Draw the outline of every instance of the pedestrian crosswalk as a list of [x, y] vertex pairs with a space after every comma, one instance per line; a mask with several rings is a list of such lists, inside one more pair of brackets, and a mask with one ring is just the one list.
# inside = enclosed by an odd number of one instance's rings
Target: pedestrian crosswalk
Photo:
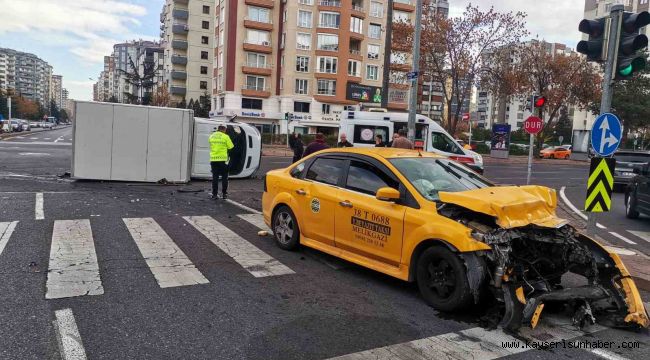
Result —
[[[102, 259], [98, 257], [96, 249], [96, 236], [93, 236], [93, 221], [100, 220], [79, 219], [75, 220], [53, 220], [49, 245], [49, 257], [45, 288], [45, 299], [54, 299], [105, 294], [102, 276]], [[132, 241], [137, 249], [133, 257], [142, 262], [142, 266], [133, 266], [133, 272], [146, 267], [149, 271], [151, 278], [161, 288], [201, 285], [210, 283], [205, 271], [209, 270], [210, 264], [197, 264], [177, 245], [177, 241], [168, 234], [154, 217], [144, 218], [116, 218], [117, 224], [110, 225], [126, 228], [125, 235], [118, 239], [111, 238], [111, 241]], [[251, 275], [257, 278], [280, 276], [295, 274], [293, 270], [256, 246], [211, 216], [188, 216], [181, 219], [189, 228], [193, 228], [215, 246], [215, 253], [223, 253]], [[12, 222], [0, 222], [0, 265], [3, 260], [2, 253], [12, 239], [16, 237], [18, 221]], [[248, 227], [255, 230], [259, 227], [266, 227], [261, 214], [249, 214], [234, 218], [240, 221], [235, 228]], [[30, 231], [30, 225], [26, 223], [19, 230]]]

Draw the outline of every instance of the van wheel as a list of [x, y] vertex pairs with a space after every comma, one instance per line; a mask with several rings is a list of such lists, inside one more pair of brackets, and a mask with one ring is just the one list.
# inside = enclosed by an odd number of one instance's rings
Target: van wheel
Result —
[[431, 306], [439, 310], [446, 311], [452, 311], [461, 309], [468, 306], [472, 298], [464, 264], [458, 256], [446, 248], [434, 246], [424, 251], [418, 260], [416, 275], [419, 289], [425, 301]]
[[626, 207], [626, 217], [631, 219], [635, 219], [639, 217], [639, 213], [636, 209], [636, 201], [635, 197], [633, 193], [629, 193], [627, 194], [626, 195], [625, 201]]
[[295, 216], [289, 207], [285, 206], [280, 206], [275, 212], [272, 221], [272, 228], [276, 244], [282, 249], [287, 250], [294, 250], [299, 246], [300, 232]]

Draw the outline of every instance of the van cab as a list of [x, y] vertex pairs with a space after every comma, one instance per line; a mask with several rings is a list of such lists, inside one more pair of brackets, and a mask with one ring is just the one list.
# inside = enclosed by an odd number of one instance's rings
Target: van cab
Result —
[[[358, 111], [344, 111], [341, 116], [339, 135], [343, 133], [347, 135], [347, 139], [356, 147], [375, 147], [375, 135], [381, 135], [384, 142], [388, 143], [399, 129], [408, 127], [408, 113], [382, 112]], [[415, 147], [423, 150], [450, 158], [467, 166], [479, 173], [483, 173], [483, 159], [479, 154], [461, 146], [436, 122], [425, 116], [416, 114], [416, 122]]]

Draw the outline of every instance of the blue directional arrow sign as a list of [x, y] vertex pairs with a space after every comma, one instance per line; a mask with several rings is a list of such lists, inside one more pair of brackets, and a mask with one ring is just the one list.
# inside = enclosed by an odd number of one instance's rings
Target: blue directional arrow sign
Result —
[[591, 130], [591, 143], [593, 148], [596, 153], [603, 157], [608, 156], [615, 152], [619, 146], [622, 138], [622, 127], [619, 119], [617, 116], [610, 113], [604, 113], [596, 119]]
[[407, 72], [407, 79], [411, 81], [412, 81], [418, 78], [419, 72], [413, 71], [409, 72]]

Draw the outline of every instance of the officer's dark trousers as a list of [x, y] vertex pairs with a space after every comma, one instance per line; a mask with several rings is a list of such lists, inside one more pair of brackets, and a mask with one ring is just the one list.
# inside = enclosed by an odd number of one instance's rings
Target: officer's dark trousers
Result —
[[217, 196], [219, 187], [218, 184], [219, 178], [221, 175], [222, 189], [222, 194], [227, 194], [228, 182], [228, 164], [223, 161], [217, 161], [215, 162], [211, 162], [212, 182], [213, 196]]

